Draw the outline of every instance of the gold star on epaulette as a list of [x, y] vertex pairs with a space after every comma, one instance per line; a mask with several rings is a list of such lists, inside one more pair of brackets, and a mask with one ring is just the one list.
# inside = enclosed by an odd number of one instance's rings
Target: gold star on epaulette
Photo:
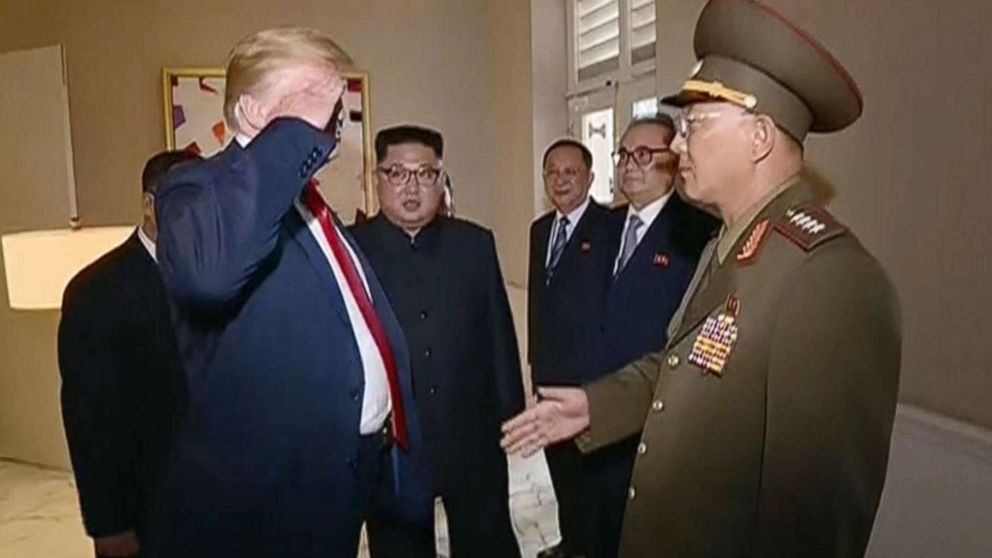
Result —
[[811, 251], [828, 240], [839, 237], [847, 231], [846, 227], [841, 224], [824, 208], [817, 206], [804, 206], [788, 210], [783, 218], [776, 224], [775, 229], [791, 240], [806, 252]]

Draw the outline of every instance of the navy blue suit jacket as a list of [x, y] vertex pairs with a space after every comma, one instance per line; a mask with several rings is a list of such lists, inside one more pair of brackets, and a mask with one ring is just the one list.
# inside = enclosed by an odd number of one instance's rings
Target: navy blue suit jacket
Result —
[[[366, 495], [358, 492], [359, 427], [364, 381], [360, 355], [341, 293], [326, 258], [293, 203], [331, 149], [333, 139], [299, 120], [278, 118], [244, 149], [234, 143], [219, 155], [171, 173], [158, 189], [159, 258], [165, 284], [175, 303], [178, 339], [188, 377], [189, 411], [180, 431], [152, 531], [152, 551], [162, 556], [320, 556], [343, 556], [352, 550]], [[363, 266], [376, 310], [388, 334], [400, 376], [411, 443], [409, 452], [394, 451], [394, 472], [398, 480], [394, 511], [412, 521], [429, 521], [432, 501], [411, 379], [409, 356], [403, 334], [377, 278], [351, 237], [341, 229]]]
[[[701, 253], [717, 226], [716, 219], [689, 205], [673, 193], [640, 242], [626, 265], [612, 281], [607, 293], [601, 328], [600, 348], [596, 351], [596, 369], [590, 380], [606, 375], [649, 352], [662, 350], [667, 340], [666, 335], [667, 325], [680, 303], [695, 270]], [[621, 231], [629, 208], [625, 205], [612, 210]]]
[[546, 265], [549, 241], [556, 212], [550, 211], [531, 224], [528, 293], [528, 359], [531, 365], [534, 385], [577, 385], [585, 382], [595, 370], [596, 362], [585, 353], [594, 349], [599, 333], [596, 329], [603, 319], [604, 302], [619, 241], [619, 230], [616, 218], [611, 215], [610, 210], [591, 200], [565, 247], [551, 281], [547, 282]]

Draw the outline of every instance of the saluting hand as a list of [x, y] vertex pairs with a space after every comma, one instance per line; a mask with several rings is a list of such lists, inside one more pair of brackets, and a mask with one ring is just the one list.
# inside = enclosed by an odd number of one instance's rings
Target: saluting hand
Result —
[[501, 445], [508, 454], [522, 453], [524, 457], [529, 457], [548, 445], [574, 437], [589, 426], [589, 413], [587, 396], [583, 388], [538, 388], [539, 399], [537, 404], [504, 423], [502, 427], [503, 435]]
[[302, 76], [297, 88], [292, 92], [287, 94], [278, 101], [273, 111], [275, 116], [288, 116], [302, 119], [318, 129], [323, 129], [327, 126], [335, 108], [336, 104], [343, 94], [346, 84], [343, 78], [335, 72], [323, 72], [309, 68], [300, 70]]

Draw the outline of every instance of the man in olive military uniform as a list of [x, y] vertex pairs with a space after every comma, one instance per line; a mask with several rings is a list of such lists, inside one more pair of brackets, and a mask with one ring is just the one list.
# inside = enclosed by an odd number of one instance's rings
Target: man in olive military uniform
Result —
[[800, 177], [806, 132], [832, 132], [850, 125], [862, 112], [862, 99], [854, 82], [833, 57], [796, 26], [763, 5], [748, 0], [710, 0], [697, 23], [694, 46], [700, 63], [681, 91], [663, 101], [682, 108], [674, 148], [680, 155], [686, 195], [697, 203], [717, 208], [724, 224], [718, 238], [709, 244], [680, 308], [670, 324], [668, 346], [582, 388], [540, 389], [544, 401], [504, 425], [504, 448], [529, 453], [550, 442], [574, 436], [583, 452], [605, 447], [643, 428], [625, 514], [620, 553], [622, 557], [675, 556], [843, 557], [864, 555], [884, 481], [897, 394], [901, 347], [898, 301], [881, 267], [852, 234], [821, 206], [811, 186]]

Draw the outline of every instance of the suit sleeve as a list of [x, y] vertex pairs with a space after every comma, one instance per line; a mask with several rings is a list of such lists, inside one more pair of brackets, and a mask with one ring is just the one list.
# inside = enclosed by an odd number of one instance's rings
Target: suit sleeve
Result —
[[749, 556], [771, 557], [800, 555], [811, 557], [864, 556], [884, 481], [897, 395], [901, 340], [898, 304], [894, 292], [878, 265], [863, 253], [848, 250], [815, 255], [800, 269], [783, 301], [774, 329], [767, 380], [766, 434], [755, 540]]
[[506, 420], [524, 410], [524, 396], [518, 344], [511, 310], [492, 234], [487, 233], [485, 238], [489, 272], [488, 300], [490, 327], [492, 332], [494, 367], [497, 393], [499, 397], [500, 420]]
[[156, 209], [159, 229], [158, 254], [164, 280], [171, 294], [180, 305], [201, 309], [226, 306], [239, 297], [266, 268], [265, 263], [276, 250], [282, 220], [307, 181], [318, 168], [316, 162], [326, 159], [332, 143], [329, 137], [298, 119], [277, 119], [262, 132], [229, 167], [210, 173], [204, 170], [212, 161], [167, 176], [156, 197]]
[[71, 287], [66, 292], [58, 334], [58, 353], [60, 373], [62, 377], [61, 398], [63, 421], [79, 496], [84, 526], [89, 536], [98, 537], [121, 533], [136, 528], [137, 488], [134, 472], [136, 461], [136, 446], [123, 418], [122, 362], [120, 358], [121, 332], [107, 316], [108, 307], [88, 289], [77, 291]]
[[613, 373], [585, 386], [589, 406], [590, 424], [589, 429], [575, 440], [581, 452], [588, 453], [626, 438], [642, 430], [651, 403], [663, 358], [663, 353], [657, 352], [647, 354]]

